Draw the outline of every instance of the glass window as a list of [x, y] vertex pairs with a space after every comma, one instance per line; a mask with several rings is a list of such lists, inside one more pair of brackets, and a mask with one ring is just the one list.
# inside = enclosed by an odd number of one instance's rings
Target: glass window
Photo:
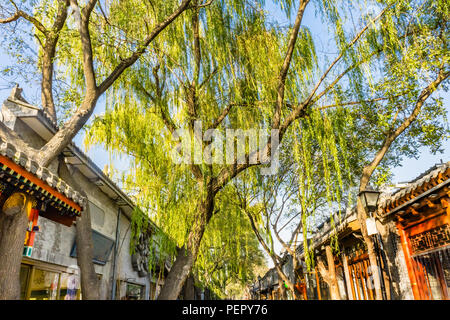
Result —
[[127, 283], [126, 290], [126, 299], [129, 300], [142, 300], [144, 297], [144, 286], [130, 283]]
[[[111, 239], [92, 229], [93, 254], [93, 262], [101, 265], [105, 265], [110, 255], [114, 245], [114, 240]], [[71, 250], [70, 256], [76, 259], [77, 255], [76, 250], [77, 245], [75, 241]]]
[[78, 274], [74, 271], [75, 272], [67, 273], [62, 273], [61, 275], [60, 294], [59, 299], [62, 300], [78, 300], [80, 296], [80, 283]]
[[78, 269], [70, 267], [66, 269], [66, 272], [60, 271], [48, 271], [31, 265], [21, 264], [20, 277], [21, 293], [20, 298], [23, 300], [27, 299], [34, 300], [54, 300], [58, 299], [63, 300], [81, 300], [81, 287]]
[[29, 300], [56, 300], [57, 296], [59, 277], [59, 273], [47, 271], [36, 268], [34, 271], [34, 274], [30, 284], [31, 290]]

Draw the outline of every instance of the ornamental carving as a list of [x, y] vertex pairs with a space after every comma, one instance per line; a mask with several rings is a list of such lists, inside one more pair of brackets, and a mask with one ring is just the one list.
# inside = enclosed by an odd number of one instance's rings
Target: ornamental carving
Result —
[[410, 237], [410, 241], [412, 249], [413, 255], [427, 250], [441, 247], [446, 245], [450, 245], [450, 225], [446, 224], [441, 226], [440, 226], [418, 234]]
[[133, 268], [139, 275], [139, 277], [143, 277], [147, 276], [149, 268], [150, 249], [149, 248], [151, 235], [148, 233], [141, 233], [139, 236], [139, 240], [135, 248], [135, 252], [132, 256], [132, 264]]

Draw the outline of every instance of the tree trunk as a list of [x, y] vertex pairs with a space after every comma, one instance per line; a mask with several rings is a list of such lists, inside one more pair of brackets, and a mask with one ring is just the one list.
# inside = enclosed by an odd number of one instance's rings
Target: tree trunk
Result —
[[357, 214], [359, 222], [361, 226], [361, 230], [363, 237], [364, 241], [367, 246], [370, 265], [370, 270], [372, 274], [373, 280], [373, 284], [375, 288], [376, 300], [383, 300], [379, 270], [377, 260], [374, 243], [371, 237], [368, 235], [366, 223], [367, 216], [365, 211], [361, 202], [358, 197], [357, 202]]
[[342, 248], [342, 254], [343, 266], [345, 277], [348, 293], [348, 300], [355, 300], [353, 293], [351, 289], [352, 286], [351, 281], [351, 277], [348, 265], [348, 262], [347, 257], [345, 253], [345, 248]]
[[286, 290], [285, 283], [282, 279], [279, 279], [278, 284], [279, 282], [279, 300], [287, 300], [287, 294]]
[[[81, 217], [77, 218], [76, 231], [76, 241], [77, 245], [76, 249], [77, 253], [77, 263], [80, 268], [81, 280], [81, 288], [83, 300], [96, 300], [100, 299], [99, 281], [96, 274], [93, 262], [93, 247], [90, 211], [88, 206], [86, 206], [81, 215]], [[86, 195], [83, 191], [82, 193], [86, 198]]]
[[206, 199], [201, 202], [199, 206], [199, 213], [189, 234], [186, 246], [178, 250], [176, 259], [169, 273], [159, 296], [157, 300], [173, 300], [177, 299], [185, 282], [189, 275], [196, 260], [201, 241], [207, 224], [212, 216], [214, 208], [214, 194], [210, 189], [206, 195]]
[[5, 300], [20, 299], [20, 268], [23, 252], [24, 243], [27, 227], [28, 217], [28, 213], [32, 205], [32, 198], [28, 195], [24, 193], [13, 193], [5, 202], [0, 212], [0, 299]]
[[320, 273], [322, 277], [329, 287], [331, 298], [333, 300], [341, 300], [338, 284], [336, 277], [334, 259], [331, 248], [328, 244], [325, 248], [328, 267], [327, 269], [322, 261], [319, 257], [317, 265]]
[[52, 88], [53, 88], [53, 60], [55, 53], [56, 48], [57, 38], [55, 39], [47, 39], [46, 42], [42, 57], [42, 72], [41, 93], [41, 97], [43, 109], [52, 120], [55, 124], [57, 119], [56, 110], [54, 104]]
[[63, 127], [55, 133], [45, 145], [41, 148], [36, 160], [40, 166], [47, 167], [54, 158], [58, 156], [67, 145], [72, 142], [72, 140], [88, 120], [94, 111], [98, 97], [98, 92], [87, 91], [83, 102], [80, 107], [72, 117], [65, 123]]
[[278, 263], [275, 257], [272, 257], [273, 263], [274, 261], [275, 268], [278, 274], [279, 280], [280, 291], [284, 300], [286, 298], [285, 286], [286, 284], [289, 290], [293, 295], [293, 298], [296, 299], [295, 289], [294, 285], [284, 273], [281, 267]]
[[186, 280], [183, 292], [183, 300], [195, 300], [195, 287], [194, 285], [195, 283], [193, 275], [190, 275]]
[[324, 249], [326, 249], [326, 253], [328, 266], [328, 274], [330, 278], [331, 285], [330, 288], [331, 294], [331, 298], [334, 300], [339, 300], [341, 299], [337, 280], [336, 276], [334, 260], [331, 247], [329, 245]]
[[[99, 281], [96, 274], [93, 262], [93, 245], [90, 212], [88, 204], [86, 203], [85, 207], [80, 217], [77, 218], [76, 223], [76, 241], [77, 245], [76, 249], [77, 255], [77, 263], [80, 268], [82, 298], [85, 300], [97, 300], [100, 298]], [[72, 176], [69, 171], [63, 157], [60, 157], [59, 162], [59, 176], [63, 179], [87, 199], [87, 195], [78, 184]]]

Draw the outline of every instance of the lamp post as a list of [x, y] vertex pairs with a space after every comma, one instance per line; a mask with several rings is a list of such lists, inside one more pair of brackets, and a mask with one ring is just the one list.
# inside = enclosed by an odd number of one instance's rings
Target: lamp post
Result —
[[369, 236], [375, 235], [374, 240], [377, 261], [378, 267], [381, 272], [379, 276], [380, 282], [382, 289], [383, 299], [387, 299], [386, 295], [386, 291], [382, 277], [383, 270], [381, 265], [379, 256], [381, 252], [380, 252], [379, 248], [380, 248], [379, 244], [382, 243], [379, 233], [377, 229], [375, 220], [372, 214], [377, 209], [379, 197], [381, 192], [375, 190], [369, 186], [369, 187], [359, 192], [358, 196], [368, 216], [366, 220], [366, 225], [367, 231]]
[[261, 300], [261, 289], [262, 291], [261, 284], [261, 278], [259, 274], [258, 277], [259, 291], [259, 300]]

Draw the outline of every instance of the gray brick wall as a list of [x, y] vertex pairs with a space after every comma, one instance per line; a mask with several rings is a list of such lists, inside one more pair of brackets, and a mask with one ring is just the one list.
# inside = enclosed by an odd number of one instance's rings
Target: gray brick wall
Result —
[[391, 278], [391, 299], [396, 300], [410, 300], [414, 299], [412, 291], [409, 277], [401, 242], [395, 223], [392, 219], [387, 219], [382, 226], [381, 235]]

